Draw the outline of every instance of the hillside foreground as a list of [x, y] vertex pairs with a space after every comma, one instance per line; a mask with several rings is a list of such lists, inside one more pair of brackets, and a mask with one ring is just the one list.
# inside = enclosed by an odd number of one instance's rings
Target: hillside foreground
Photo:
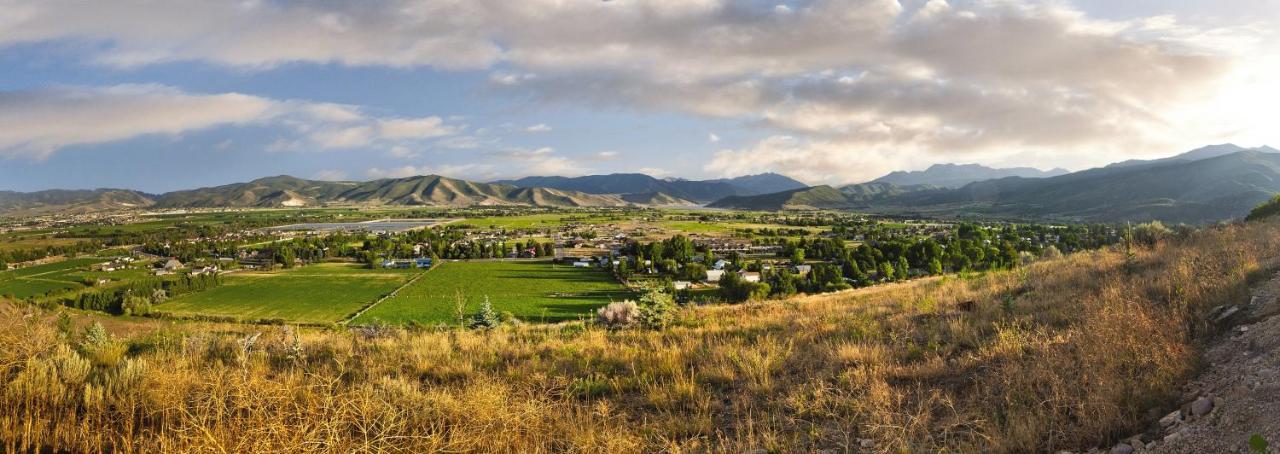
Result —
[[928, 279], [840, 293], [730, 306], [682, 309], [675, 325], [661, 331], [610, 331], [588, 324], [506, 326], [492, 331], [367, 329], [323, 331], [277, 327], [103, 318], [112, 334], [79, 328], [98, 316], [77, 313], [69, 320], [39, 308], [5, 305], [0, 311], [0, 451], [43, 449], [82, 451], [475, 451], [530, 452], [753, 451], [1041, 451], [1106, 449], [1135, 434], [1160, 430], [1158, 419], [1185, 404], [1187, 386], [1203, 368], [1202, 347], [1232, 329], [1218, 306], [1250, 303], [1250, 285], [1265, 281], [1280, 260], [1280, 223], [1253, 223], [1216, 227], [1144, 248], [1081, 253], [1008, 271]]

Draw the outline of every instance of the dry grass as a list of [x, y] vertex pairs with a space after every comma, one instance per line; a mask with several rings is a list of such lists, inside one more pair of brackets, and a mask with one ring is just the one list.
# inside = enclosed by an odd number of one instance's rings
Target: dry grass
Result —
[[392, 451], [607, 452], [861, 449], [861, 439], [875, 440], [875, 451], [1046, 451], [1102, 445], [1138, 429], [1170, 400], [1179, 384], [1197, 368], [1196, 339], [1212, 331], [1204, 318], [1213, 305], [1247, 300], [1247, 282], [1280, 255], [1280, 225], [1229, 226], [1141, 252], [1130, 262], [1119, 252], [1086, 253], [1009, 272], [918, 281], [837, 294], [683, 312], [677, 325], [665, 331], [613, 331], [577, 325], [509, 327], [486, 333], [455, 331], [393, 334], [369, 339], [352, 332], [293, 332], [288, 328], [242, 327], [264, 333], [250, 343], [244, 334], [191, 326], [121, 333], [131, 350], [121, 358], [72, 350], [76, 340], [61, 337], [48, 314], [10, 308], [0, 315], [0, 450], [12, 452], [41, 448], [80, 451]]

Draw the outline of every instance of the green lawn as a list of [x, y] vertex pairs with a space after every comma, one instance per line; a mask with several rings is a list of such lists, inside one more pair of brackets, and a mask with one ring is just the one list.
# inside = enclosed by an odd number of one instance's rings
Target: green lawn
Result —
[[359, 324], [378, 320], [393, 323], [416, 321], [422, 323], [456, 323], [455, 300], [459, 294], [465, 301], [465, 314], [477, 312], [487, 295], [497, 311], [511, 313], [523, 320], [531, 322], [573, 320], [610, 302], [631, 298], [630, 292], [605, 271], [552, 264], [548, 261], [477, 261], [473, 262], [444, 262], [393, 297], [379, 304], [352, 323]]
[[356, 265], [332, 263], [316, 265], [276, 272], [235, 273], [224, 276], [224, 283], [212, 289], [179, 297], [157, 306], [160, 311], [181, 315], [212, 315], [233, 317], [244, 320], [267, 319], [281, 319], [292, 322], [320, 323], [337, 322], [350, 315], [365, 305], [389, 293], [409, 280], [418, 270], [367, 270]]

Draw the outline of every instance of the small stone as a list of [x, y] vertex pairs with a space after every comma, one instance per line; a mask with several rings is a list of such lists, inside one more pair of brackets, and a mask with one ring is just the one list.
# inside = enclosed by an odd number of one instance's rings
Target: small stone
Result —
[[1221, 312], [1215, 319], [1215, 323], [1220, 323], [1228, 319], [1240, 311], [1238, 307], [1232, 306]]
[[1231, 306], [1221, 313], [1215, 318], [1213, 318], [1213, 322], [1216, 322], [1216, 324], [1220, 324], [1235, 315], [1236, 312], [1240, 312], [1240, 307]]
[[1113, 447], [1110, 451], [1111, 454], [1132, 454], [1135, 449], [1128, 444], [1124, 443], [1120, 443]]
[[1140, 436], [1135, 436], [1125, 442], [1136, 450], [1141, 451], [1147, 447]]
[[1178, 423], [1182, 421], [1182, 415], [1180, 410], [1176, 410], [1161, 418], [1159, 422], [1161, 426], [1167, 428], [1173, 426]]
[[876, 443], [873, 439], [858, 439], [860, 447], [869, 449], [874, 448]]
[[1212, 411], [1214, 407], [1214, 402], [1210, 398], [1200, 397], [1191, 404], [1191, 410], [1192, 414], [1198, 417], [1204, 416]]
[[1248, 327], [1250, 326], [1240, 326], [1239, 329], [1240, 332], [1248, 332], [1250, 328]]
[[1182, 432], [1178, 431], [1169, 434], [1164, 437], [1163, 440], [1166, 443], [1170, 443], [1175, 441], [1181, 438]]

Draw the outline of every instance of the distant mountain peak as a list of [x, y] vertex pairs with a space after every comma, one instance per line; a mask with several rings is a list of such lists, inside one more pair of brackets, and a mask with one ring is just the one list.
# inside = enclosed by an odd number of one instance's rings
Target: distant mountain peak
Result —
[[896, 171], [871, 181], [871, 183], [888, 183], [900, 186], [911, 186], [926, 185], [948, 187], [960, 187], [973, 182], [1009, 177], [1038, 178], [1050, 177], [1068, 173], [1065, 169], [1057, 169], [1046, 171], [1028, 167], [1006, 168], [995, 168], [973, 163], [964, 164], [944, 163], [930, 165], [925, 171]]

